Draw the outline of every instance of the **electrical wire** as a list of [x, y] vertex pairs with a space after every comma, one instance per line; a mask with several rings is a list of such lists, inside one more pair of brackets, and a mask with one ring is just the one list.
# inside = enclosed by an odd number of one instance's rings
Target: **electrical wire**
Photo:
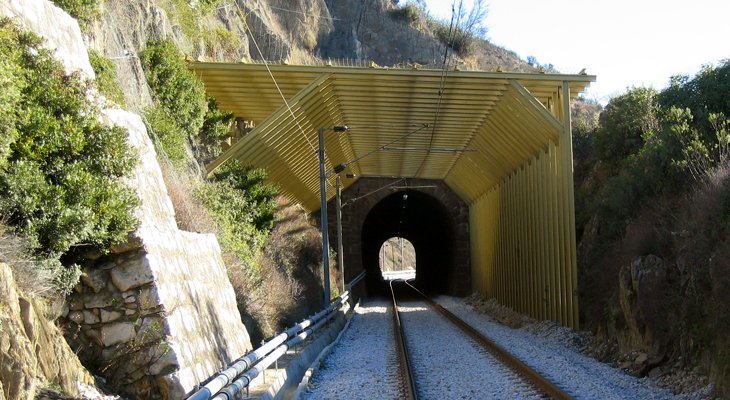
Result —
[[450, 66], [449, 47], [452, 44], [454, 32], [454, 20], [456, 16], [456, 27], [460, 23], [461, 11], [457, 14], [455, 11], [455, 0], [452, 3], [452, 11], [447, 40], [444, 51], [444, 57], [442, 62], [441, 75], [438, 92], [438, 98], [428, 146], [428, 149], [419, 167], [413, 177], [418, 177], [425, 165], [428, 158], [431, 153], [431, 149], [433, 145], [434, 138], [439, 116], [447, 79], [448, 77], [448, 70]]
[[380, 187], [374, 190], [363, 195], [358, 196], [348, 200], [344, 203], [343, 202], [342, 207], [355, 202], [361, 199], [369, 196], [383, 190], [388, 188], [394, 185], [402, 182], [406, 182], [406, 178], [399, 178], [390, 183]]
[[340, 165], [346, 166], [356, 162], [365, 158], [371, 155], [376, 152], [380, 151], [393, 144], [397, 142], [405, 139], [420, 131], [429, 127], [429, 124], [421, 124], [419, 128], [409, 132], [403, 135], [366, 153], [352, 160], [345, 162]]
[[263, 61], [264, 65], [276, 88], [278, 92], [294, 121], [302, 134], [304, 138], [316, 155], [317, 154], [317, 150], [307, 136], [293, 111], [280, 88], [277, 81], [273, 74], [258, 45], [253, 34], [244, 19], [244, 26], [246, 30], [249, 34], [259, 54]]

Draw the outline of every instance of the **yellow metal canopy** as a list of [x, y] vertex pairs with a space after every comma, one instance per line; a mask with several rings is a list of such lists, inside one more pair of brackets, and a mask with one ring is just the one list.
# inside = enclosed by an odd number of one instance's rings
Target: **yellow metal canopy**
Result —
[[[345, 124], [350, 128], [345, 134], [327, 130], [325, 143], [328, 172], [337, 164], [348, 163], [348, 171], [361, 176], [393, 176], [443, 180], [467, 202], [471, 203], [541, 151], [546, 151], [550, 142], [558, 145], [564, 126], [562, 117], [558, 111], [564, 83], [572, 99], [595, 80], [595, 76], [464, 71], [418, 70], [322, 66], [318, 67], [222, 63], [193, 63], [192, 67], [205, 84], [207, 92], [216, 98], [221, 108], [231, 111], [238, 117], [255, 122], [254, 130], [243, 137], [208, 167], [209, 173], [231, 158], [240, 159], [244, 164], [266, 168], [270, 181], [278, 185], [282, 193], [297, 200], [311, 212], [319, 208], [319, 178], [317, 144], [317, 130]], [[328, 198], [334, 195], [334, 190], [328, 188]], [[354, 181], [344, 180], [345, 187]]]

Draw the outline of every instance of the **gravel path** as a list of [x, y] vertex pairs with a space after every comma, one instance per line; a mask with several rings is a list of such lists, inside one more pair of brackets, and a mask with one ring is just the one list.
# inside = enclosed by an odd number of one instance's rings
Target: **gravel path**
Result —
[[396, 365], [392, 323], [391, 302], [383, 300], [366, 302], [356, 309], [350, 325], [330, 354], [323, 362], [324, 366], [313, 376], [308, 389], [301, 395], [299, 399], [395, 399], [399, 398], [398, 383], [394, 365]]
[[411, 357], [419, 397], [423, 399], [540, 399], [540, 394], [528, 386], [510, 370], [483, 350], [451, 323], [439, 315], [423, 302], [408, 301], [399, 304], [400, 315], [406, 335], [407, 344]]

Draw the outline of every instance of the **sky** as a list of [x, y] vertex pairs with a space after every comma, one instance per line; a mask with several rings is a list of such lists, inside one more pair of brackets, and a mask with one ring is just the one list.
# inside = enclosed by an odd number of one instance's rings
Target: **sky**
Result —
[[[515, 52], [523, 59], [533, 55], [540, 64], [552, 64], [562, 73], [573, 74], [584, 68], [588, 74], [598, 76], [596, 80], [584, 95], [605, 104], [612, 98], [635, 86], [648, 86], [660, 90], [667, 86], [671, 75], [694, 75], [706, 64], [717, 65], [719, 61], [730, 58], [730, 0], [693, 0], [689, 1], [667, 0], [542, 0], [486, 0], [488, 8], [486, 20], [487, 38], [494, 44]], [[432, 15], [442, 19], [450, 19], [452, 0], [425, 0]]]

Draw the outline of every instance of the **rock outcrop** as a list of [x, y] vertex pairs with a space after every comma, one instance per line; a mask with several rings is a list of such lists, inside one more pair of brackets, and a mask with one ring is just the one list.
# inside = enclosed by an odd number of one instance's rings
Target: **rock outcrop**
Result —
[[84, 385], [93, 385], [94, 379], [83, 367], [57, 327], [43, 313], [44, 307], [31, 298], [26, 297], [17, 290], [12, 270], [9, 265], [0, 262], [0, 399], [33, 399], [36, 389], [52, 382], [61, 387], [63, 391], [72, 396], [78, 396]]
[[669, 267], [665, 261], [653, 254], [633, 259], [632, 263], [621, 268], [619, 280], [619, 300], [623, 318], [626, 324], [626, 328], [619, 336], [619, 348], [625, 350], [633, 350], [637, 355], [634, 361], [638, 373], [642, 374], [663, 361], [666, 356], [666, 347], [664, 341], [668, 334], [670, 316], [666, 315], [666, 310], [670, 309], [669, 304]]

